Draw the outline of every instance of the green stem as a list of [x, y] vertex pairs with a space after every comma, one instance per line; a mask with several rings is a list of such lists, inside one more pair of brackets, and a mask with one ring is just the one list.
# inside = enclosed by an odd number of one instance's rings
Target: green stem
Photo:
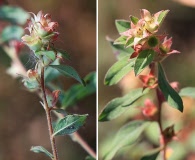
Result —
[[52, 122], [50, 109], [47, 102], [45, 87], [44, 76], [44, 69], [46, 68], [42, 67], [41, 70], [41, 86], [43, 97], [44, 107], [47, 119], [49, 133], [51, 145], [54, 158], [54, 160], [59, 160], [56, 146], [55, 138], [56, 137], [52, 136], [53, 135], [53, 131]]

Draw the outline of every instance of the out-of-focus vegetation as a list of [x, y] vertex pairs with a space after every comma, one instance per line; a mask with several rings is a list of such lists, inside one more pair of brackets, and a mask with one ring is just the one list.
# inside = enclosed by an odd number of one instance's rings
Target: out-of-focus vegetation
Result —
[[[115, 39], [119, 36], [115, 27], [115, 19], [125, 19], [129, 20], [129, 14], [139, 16], [139, 9], [144, 8], [149, 10], [154, 13], [160, 10], [170, 9], [170, 11], [161, 29], [173, 37], [174, 45], [173, 43], [173, 48], [179, 50], [181, 54], [172, 55], [163, 62], [167, 76], [170, 82], [175, 81], [179, 81], [181, 88], [188, 86], [195, 86], [195, 72], [193, 68], [195, 68], [194, 58], [195, 56], [194, 37], [195, 33], [194, 29], [195, 23], [195, 17], [193, 16], [195, 12], [195, 8], [191, 7], [187, 7], [174, 1], [146, 0], [139, 0], [135, 1], [131, 0], [123, 0], [119, 1], [115, 0], [111, 1], [107, 1], [99, 0], [99, 44], [99, 101], [99, 111], [101, 111], [107, 102], [115, 97], [118, 97], [124, 93], [128, 93], [129, 89], [137, 87], [141, 85], [139, 80], [133, 77], [132, 73], [122, 79], [119, 85], [110, 87], [103, 85], [103, 79], [108, 69], [116, 60], [111, 48], [105, 37], [108, 36]], [[182, 114], [166, 105], [163, 106], [163, 118], [167, 120], [163, 122], [165, 129], [165, 127], [172, 124], [176, 124], [175, 128], [178, 133], [178, 141], [175, 141], [168, 146], [174, 150], [169, 149], [170, 156], [170, 160], [190, 160], [194, 158], [193, 136], [195, 128], [194, 123], [195, 118], [194, 111], [194, 107], [195, 103], [194, 99], [183, 97], [184, 105], [184, 113]], [[140, 114], [140, 109], [136, 108], [134, 109], [130, 109], [119, 118], [116, 119], [111, 122], [107, 122], [99, 124], [99, 159], [101, 159], [102, 155], [106, 153], [115, 134], [122, 124], [128, 121], [133, 117]], [[124, 148], [123, 150], [125, 154], [121, 155], [119, 153], [115, 159], [128, 160], [132, 159], [135, 160], [141, 153], [145, 152], [146, 148], [150, 148], [149, 144], [144, 142], [139, 145]], [[154, 123], [145, 134], [150, 144], [158, 145], [157, 128]], [[181, 128], [185, 128], [184, 129], [180, 131]]]

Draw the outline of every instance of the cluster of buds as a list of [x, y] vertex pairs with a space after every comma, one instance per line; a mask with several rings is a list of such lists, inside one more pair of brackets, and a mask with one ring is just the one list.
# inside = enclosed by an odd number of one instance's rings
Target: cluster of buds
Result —
[[56, 59], [56, 53], [53, 51], [49, 51], [49, 44], [56, 40], [59, 34], [59, 33], [55, 31], [58, 24], [57, 22], [52, 22], [51, 19], [51, 15], [47, 14], [44, 15], [42, 11], [39, 11], [37, 15], [33, 14], [34, 17], [30, 17], [32, 18], [29, 20], [27, 29], [29, 30], [30, 35], [24, 35], [22, 38], [23, 43], [25, 43], [34, 53], [38, 59], [42, 61], [45, 66], [52, 62]]
[[31, 20], [29, 20], [27, 29], [29, 30], [30, 34], [31, 35], [25, 35], [22, 37], [22, 41], [27, 45], [28, 45], [30, 49], [34, 51], [34, 52], [39, 51], [44, 47], [49, 45], [49, 43], [57, 39], [57, 38], [59, 34], [58, 32], [55, 32], [56, 28], [58, 25], [58, 23], [56, 22], [52, 22], [51, 19], [51, 15], [48, 14], [44, 15], [42, 11], [39, 11], [37, 15], [33, 14], [34, 18], [31, 18]]
[[120, 39], [125, 39], [125, 41], [124, 45], [127, 47], [133, 47], [133, 48], [135, 52], [131, 55], [130, 59], [138, 56], [140, 52], [147, 49], [151, 49], [155, 51], [156, 55], [154, 61], [161, 61], [166, 57], [171, 54], [175, 53], [179, 53], [178, 51], [174, 50], [171, 49], [172, 43], [172, 38], [167, 38], [167, 36], [165, 35], [158, 35], [156, 34], [158, 31], [163, 21], [163, 20], [168, 12], [168, 10], [158, 12], [153, 15], [147, 10], [142, 8], [141, 13], [141, 19], [136, 18], [138, 17], [130, 16], [131, 22], [130, 30], [129, 28], [127, 31], [123, 32], [120, 33], [121, 37], [118, 38], [115, 42], [115, 44], [120, 44]]

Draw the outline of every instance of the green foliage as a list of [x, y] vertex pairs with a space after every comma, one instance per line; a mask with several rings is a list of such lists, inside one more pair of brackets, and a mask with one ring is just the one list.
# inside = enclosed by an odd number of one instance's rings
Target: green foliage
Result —
[[81, 84], [85, 85], [85, 82], [82, 80], [77, 72], [73, 67], [65, 65], [51, 65], [49, 66], [59, 71], [62, 75], [74, 78], [75, 79], [81, 83]]
[[104, 81], [105, 85], [113, 85], [117, 83], [128, 73], [133, 69], [132, 67], [134, 63], [135, 59], [133, 59], [129, 60], [129, 56], [126, 56], [122, 58], [118, 61], [110, 68], [106, 74], [105, 79]]
[[54, 51], [37, 51], [39, 52], [35, 52], [35, 54], [37, 57], [44, 56], [45, 56], [54, 61], [56, 59], [56, 55]]
[[41, 146], [32, 146], [30, 150], [36, 153], [43, 153], [49, 157], [53, 160], [53, 158], [54, 158], [52, 154], [43, 147]]
[[53, 136], [64, 135], [71, 134], [75, 132], [82, 126], [83, 126], [88, 115], [87, 114], [83, 115], [78, 115], [74, 114], [76, 115], [68, 115], [62, 119], [58, 120], [60, 121], [55, 124], [55, 126]]
[[86, 85], [84, 88], [83, 85], [79, 84], [73, 85], [70, 89], [65, 92], [62, 92], [61, 95], [62, 98], [61, 99], [62, 108], [66, 108], [75, 104], [80, 100], [96, 92], [96, 74], [97, 73], [93, 72], [89, 74], [84, 78], [85, 83], [86, 81]]
[[153, 60], [155, 55], [155, 51], [151, 49], [146, 49], [148, 50], [144, 50], [140, 52], [135, 62], [134, 71], [136, 76], [142, 72]]
[[56, 49], [58, 48], [50, 47], [64, 58], [68, 60], [70, 60], [71, 59], [69, 54], [65, 51], [61, 49]]
[[29, 13], [28, 13], [21, 8], [20, 7], [6, 6], [1, 6], [0, 9], [0, 19], [3, 20], [9, 21], [14, 24], [16, 23], [22, 25], [24, 25], [29, 17], [30, 17]]
[[163, 94], [165, 97], [165, 98], [169, 105], [173, 107], [182, 112], [183, 112], [183, 103], [181, 98], [176, 91], [172, 88], [167, 80], [163, 69], [160, 63], [158, 63], [158, 81], [159, 87], [163, 93]]
[[132, 145], [136, 143], [140, 137], [145, 128], [149, 125], [149, 122], [139, 121], [132, 121], [121, 128], [116, 135], [116, 136], [113, 142], [110, 146], [110, 149], [108, 153], [104, 156], [104, 160], [108, 160], [112, 159], [117, 152], [117, 151], [123, 147]]
[[114, 44], [114, 41], [110, 39], [107, 38], [108, 42], [109, 41], [114, 53], [115, 53], [115, 54], [118, 60], [119, 59], [123, 58], [123, 57], [128, 55], [130, 57], [133, 52], [134, 52], [133, 48], [129, 47], [130, 48], [125, 48], [124, 45], [118, 44]]
[[[45, 76], [44, 74], [45, 81], [46, 83], [50, 82], [55, 79], [59, 77], [60, 75], [60, 73], [56, 70], [50, 67], [47, 67], [45, 71]], [[60, 64], [59, 59], [56, 59], [55, 61], [50, 64], [52, 65], [59, 65]]]
[[158, 21], [160, 25], [161, 25], [167, 14], [168, 14], [169, 10], [164, 10], [166, 11], [161, 12], [159, 16], [157, 21]]
[[22, 28], [18, 26], [6, 26], [8, 27], [4, 28], [1, 34], [0, 39], [1, 42], [5, 42], [9, 41], [13, 39], [20, 40], [22, 36], [24, 33], [24, 32], [23, 28]]
[[99, 117], [99, 121], [108, 121], [116, 118], [126, 111], [128, 108], [126, 107], [131, 107], [138, 99], [147, 93], [148, 93], [149, 90], [147, 88], [143, 93], [143, 89], [142, 88], [138, 88], [131, 91], [129, 93], [122, 97], [118, 98], [116, 98], [110, 101], [105, 107], [101, 113]]
[[58, 113], [59, 113], [65, 117], [67, 114], [67, 113], [64, 109], [56, 108], [51, 110], [54, 111]]
[[115, 40], [114, 43], [115, 44], [121, 44], [125, 45], [127, 42], [127, 37], [125, 36], [121, 36]]
[[115, 23], [117, 29], [119, 33], [123, 32], [129, 29], [130, 29], [130, 22], [125, 20], [116, 20]]
[[182, 88], [179, 93], [180, 96], [184, 97], [188, 97], [195, 98], [195, 87], [185, 87], [187, 88]]
[[129, 39], [128, 39], [125, 44], [125, 47], [128, 48], [133, 46], [134, 44], [134, 37], [133, 37]]
[[134, 16], [130, 16], [130, 19], [133, 24], [136, 25], [139, 20], [138, 18]]

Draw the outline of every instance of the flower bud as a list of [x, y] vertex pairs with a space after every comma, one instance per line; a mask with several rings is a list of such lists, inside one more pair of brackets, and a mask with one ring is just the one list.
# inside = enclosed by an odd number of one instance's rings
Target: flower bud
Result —
[[145, 105], [143, 109], [142, 107], [142, 112], [144, 116], [149, 117], [154, 117], [157, 112], [157, 108], [155, 104], [153, 102], [152, 103], [150, 99], [146, 99], [144, 105]]

